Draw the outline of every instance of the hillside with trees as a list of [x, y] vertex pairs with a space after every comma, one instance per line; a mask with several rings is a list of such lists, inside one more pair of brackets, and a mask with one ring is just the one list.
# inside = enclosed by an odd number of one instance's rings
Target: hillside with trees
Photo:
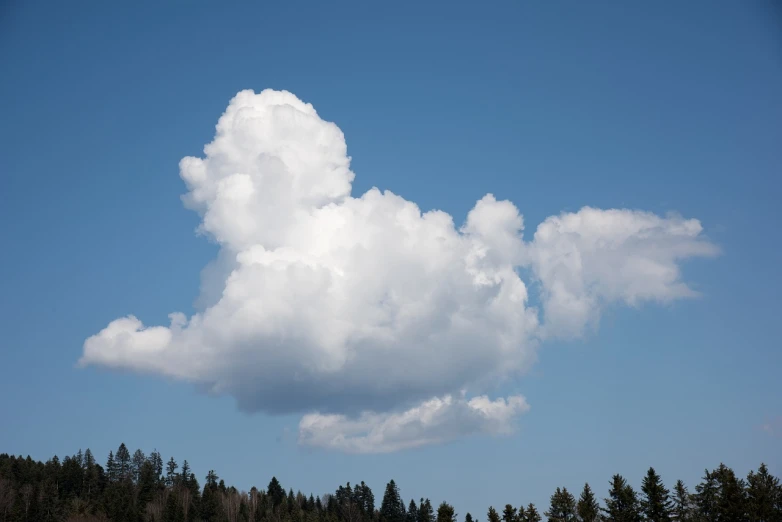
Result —
[[[108, 521], [131, 522], [455, 522], [459, 520], [454, 507], [446, 501], [434, 504], [427, 497], [405, 503], [394, 480], [389, 481], [378, 505], [371, 487], [363, 482], [339, 486], [334, 493], [317, 496], [287, 489], [273, 476], [265, 489], [252, 488], [247, 492], [225, 484], [214, 471], [208, 471], [202, 487], [186, 459], [180, 464], [172, 457], [166, 461], [157, 450], [146, 456], [140, 449], [131, 453], [123, 442], [115, 452], [110, 452], [104, 465], [99, 464], [89, 449], [60, 460], [56, 455], [45, 463], [0, 453], [0, 522]], [[541, 509], [532, 504], [491, 507], [481, 516], [465, 513], [463, 522], [477, 522], [485, 516], [485, 522], [603, 522], [782, 522], [782, 486], [763, 464], [744, 479], [737, 476], [731, 468], [721, 464], [716, 469], [705, 471], [701, 481], [690, 490], [680, 479], [669, 490], [652, 467], [647, 471], [637, 492], [621, 474], [611, 477], [606, 495], [602, 500], [588, 483], [577, 497], [566, 488], [557, 488], [551, 496], [549, 505]]]

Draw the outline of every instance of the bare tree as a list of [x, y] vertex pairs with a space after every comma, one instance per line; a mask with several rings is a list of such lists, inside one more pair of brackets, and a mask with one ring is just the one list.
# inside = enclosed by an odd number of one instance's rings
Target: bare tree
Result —
[[15, 496], [15, 492], [11, 484], [11, 482], [3, 478], [0, 478], [0, 511], [3, 521], [7, 520], [7, 516], [13, 505]]
[[224, 513], [229, 522], [237, 522], [242, 499], [241, 496], [236, 489], [231, 488], [222, 495], [222, 504]]
[[146, 516], [148, 522], [158, 522], [162, 521], [162, 517], [166, 500], [166, 492], [160, 492], [146, 505]]
[[360, 522], [361, 518], [361, 510], [358, 504], [350, 499], [346, 499], [340, 504], [339, 508], [342, 515], [347, 522]]
[[33, 486], [30, 484], [25, 484], [21, 490], [22, 497], [25, 516], [27, 518], [32, 501], [33, 495]]
[[248, 506], [252, 517], [257, 512], [260, 501], [260, 494], [257, 489], [254, 487], [252, 487], [248, 497]]
[[192, 499], [192, 495], [191, 490], [187, 487], [179, 488], [178, 497], [181, 502], [185, 520], [188, 520], [188, 516], [191, 503]]

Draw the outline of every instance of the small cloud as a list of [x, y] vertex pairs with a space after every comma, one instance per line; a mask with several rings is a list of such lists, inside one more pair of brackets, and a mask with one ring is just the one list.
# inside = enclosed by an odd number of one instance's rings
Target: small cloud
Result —
[[769, 420], [760, 426], [760, 429], [766, 433], [774, 437], [782, 437], [782, 416], [778, 416]]
[[508, 435], [514, 431], [514, 422], [517, 417], [528, 410], [529, 406], [523, 396], [513, 396], [492, 401], [486, 396], [475, 397], [469, 400], [448, 395], [442, 398], [434, 398], [404, 412], [381, 414], [366, 412], [352, 419], [342, 415], [324, 415], [316, 413], [303, 416], [299, 425], [299, 443], [306, 446], [335, 450], [347, 453], [385, 453], [446, 442], [454, 439], [479, 433], [494, 435]]

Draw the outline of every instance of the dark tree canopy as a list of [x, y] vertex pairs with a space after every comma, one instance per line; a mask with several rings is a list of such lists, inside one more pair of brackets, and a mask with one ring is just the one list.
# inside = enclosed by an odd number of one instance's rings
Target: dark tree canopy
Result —
[[[131, 451], [124, 443], [111, 453], [102, 467], [89, 449], [61, 458], [55, 456], [45, 462], [0, 453], [0, 522], [438, 522], [456, 522], [459, 517], [453, 504], [440, 500], [436, 513], [427, 497], [405, 506], [395, 480], [388, 481], [379, 510], [372, 489], [363, 481], [339, 485], [334, 493], [316, 496], [289, 488], [285, 490], [276, 477], [272, 477], [265, 490], [253, 487], [247, 492], [226, 484], [213, 469], [207, 472], [202, 488], [187, 459], [180, 467], [172, 456], [166, 462], [156, 449], [146, 455], [140, 450]], [[692, 495], [682, 481], [677, 481], [670, 493], [655, 470], [650, 468], [641, 481], [640, 496], [620, 474], [612, 478], [604, 507], [600, 506], [592, 489], [585, 483], [578, 502], [565, 487], [557, 488], [544, 515], [552, 522], [782, 522], [782, 486], [764, 464], [742, 479], [730, 468], [722, 464], [713, 470], [707, 470]], [[517, 507], [506, 503], [501, 511], [489, 506], [486, 522], [542, 522], [540, 513], [533, 503]], [[467, 512], [463, 522], [479, 522]]]

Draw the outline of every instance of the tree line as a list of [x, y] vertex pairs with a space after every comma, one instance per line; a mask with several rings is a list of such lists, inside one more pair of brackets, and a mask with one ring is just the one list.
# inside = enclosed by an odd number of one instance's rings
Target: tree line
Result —
[[[315, 497], [285, 489], [274, 476], [264, 490], [253, 487], [248, 493], [226, 485], [213, 470], [208, 471], [202, 488], [186, 460], [180, 466], [173, 457], [165, 461], [157, 450], [146, 456], [140, 449], [131, 454], [124, 443], [109, 454], [105, 466], [98, 464], [89, 449], [61, 459], [56, 456], [44, 462], [0, 453], [0, 522], [110, 521], [125, 522], [459, 522], [453, 505], [443, 501], [435, 509], [428, 497], [404, 503], [394, 479], [387, 484], [379, 508], [370, 487], [363, 482], [339, 486], [334, 493]], [[518, 506], [509, 503], [499, 510], [488, 507], [486, 522], [542, 522], [544, 517], [550, 522], [782, 522], [782, 485], [763, 463], [743, 480], [730, 468], [721, 463], [715, 470], [707, 470], [692, 492], [679, 479], [670, 491], [653, 468], [648, 469], [638, 492], [619, 474], [611, 478], [607, 495], [601, 504], [589, 484], [585, 484], [578, 499], [566, 488], [557, 488], [543, 514], [532, 503]], [[468, 512], [463, 518], [463, 522], [480, 522]]]

